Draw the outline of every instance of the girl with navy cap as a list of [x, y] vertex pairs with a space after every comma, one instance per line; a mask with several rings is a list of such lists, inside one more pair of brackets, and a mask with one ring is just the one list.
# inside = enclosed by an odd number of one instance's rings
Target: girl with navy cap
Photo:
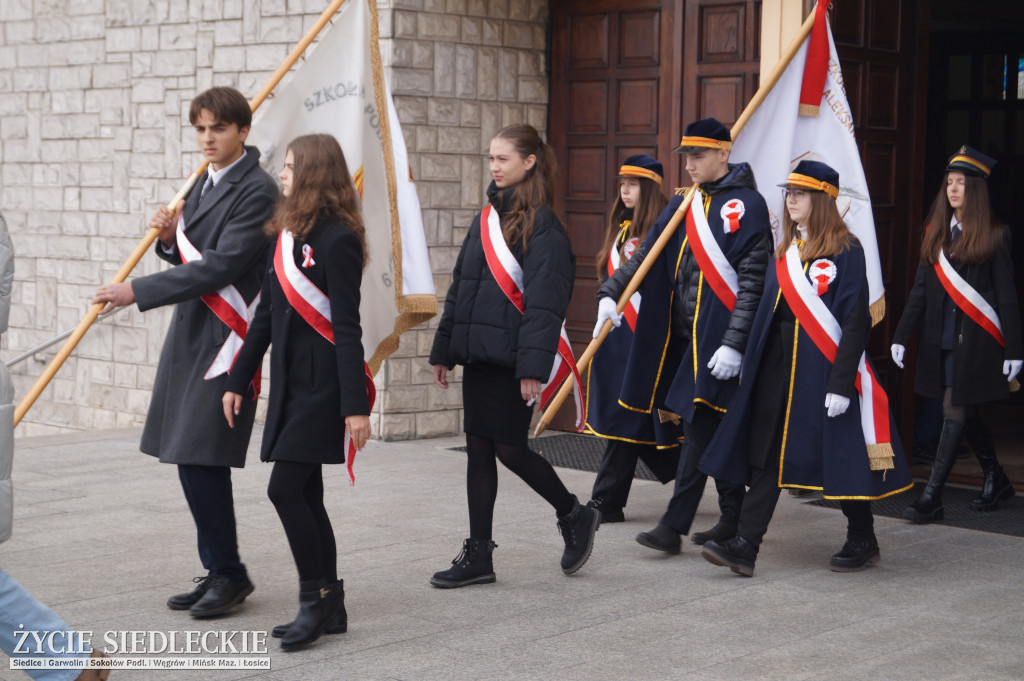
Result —
[[699, 468], [717, 479], [748, 483], [735, 538], [705, 543], [702, 553], [706, 560], [752, 577], [759, 547], [774, 511], [781, 488], [821, 490], [824, 498], [838, 500], [848, 522], [847, 541], [831, 560], [832, 571], [859, 571], [880, 559], [870, 502], [910, 488], [910, 478], [884, 393], [864, 352], [871, 325], [864, 251], [843, 221], [835, 203], [839, 193], [839, 174], [825, 163], [803, 160], [792, 171], [786, 184], [786, 211], [783, 217], [783, 235], [768, 271], [741, 372], [739, 389]]
[[[612, 307], [611, 319], [615, 327], [595, 355], [588, 370], [587, 411], [587, 432], [606, 440], [607, 445], [588, 505], [600, 511], [604, 522], [621, 522], [638, 459], [642, 459], [662, 483], [674, 480], [680, 448], [672, 424], [661, 424], [657, 417], [624, 409], [618, 402], [641, 299], [639, 293], [633, 295], [621, 316], [615, 313], [617, 301], [611, 298], [601, 298], [598, 304]], [[662, 192], [663, 165], [656, 159], [644, 153], [626, 158], [618, 173], [619, 191], [612, 208], [604, 243], [597, 257], [598, 277], [603, 282], [631, 257], [643, 243], [648, 231], [669, 201]], [[604, 319], [594, 329], [594, 338], [599, 335]]]
[[902, 516], [916, 523], [930, 523], [944, 518], [941, 492], [965, 436], [985, 473], [981, 493], [971, 502], [974, 510], [989, 511], [1014, 495], [1014, 488], [997, 460], [992, 438], [977, 406], [1008, 397], [1024, 359], [1019, 308], [1014, 282], [1009, 229], [997, 223], [991, 213], [987, 180], [996, 161], [965, 145], [948, 160], [945, 177], [929, 213], [916, 279], [895, 334], [891, 351], [894, 362], [902, 369], [905, 349], [923, 317], [924, 323], [919, 336], [915, 390], [921, 396], [943, 398], [943, 425], [930, 477], [920, 497], [904, 511]]

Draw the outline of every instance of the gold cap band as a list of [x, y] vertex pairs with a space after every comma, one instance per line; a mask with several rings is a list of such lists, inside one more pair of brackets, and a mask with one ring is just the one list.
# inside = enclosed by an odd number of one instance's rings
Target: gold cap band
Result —
[[806, 175], [796, 173], [792, 173], [788, 176], [787, 185], [791, 185], [812, 190], [822, 191], [830, 195], [834, 199], [838, 198], [839, 191], [838, 188], [828, 183]]
[[654, 181], [660, 186], [663, 180], [662, 176], [651, 170], [637, 166], [629, 165], [624, 165], [620, 167], [619, 177], [635, 177], [649, 179]]
[[732, 141], [719, 140], [711, 138], [695, 136], [684, 136], [680, 143], [679, 147], [698, 147], [716, 149], [732, 149]]
[[974, 158], [964, 155], [956, 155], [950, 160], [949, 165], [958, 162], [964, 162], [973, 166], [979, 169], [987, 176], [991, 174], [991, 169]]

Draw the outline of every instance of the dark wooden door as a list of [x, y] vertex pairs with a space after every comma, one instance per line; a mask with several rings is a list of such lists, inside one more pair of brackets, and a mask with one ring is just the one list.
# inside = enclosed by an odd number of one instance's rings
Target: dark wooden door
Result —
[[[549, 135], [559, 163], [558, 209], [564, 220], [577, 258], [577, 275], [566, 327], [578, 358], [590, 341], [596, 313], [595, 293], [598, 283], [595, 259], [606, 230], [609, 210], [616, 197], [618, 168], [626, 157], [640, 152], [663, 158], [678, 127], [678, 107], [672, 84], [678, 81], [678, 0], [571, 0], [551, 4], [552, 51]], [[565, 408], [552, 427], [568, 431], [572, 427], [571, 408]], [[666, 187], [670, 189], [671, 178], [666, 178]]]
[[917, 1], [913, 0], [845, 0], [833, 4], [831, 23], [849, 103], [853, 113], [858, 145], [871, 197], [887, 301], [887, 315], [871, 334], [869, 351], [905, 434], [912, 433], [912, 382], [895, 367], [889, 357], [889, 346], [915, 273], [920, 231], [907, 227], [922, 220], [908, 199], [921, 191], [916, 172], [919, 151], [914, 144], [915, 77]]
[[[563, 0], [551, 3], [551, 67], [549, 136], [560, 166], [557, 208], [565, 223], [577, 257], [577, 279], [567, 318], [567, 329], [578, 357], [589, 343], [596, 314], [597, 272], [595, 258], [607, 228], [608, 214], [617, 193], [616, 172], [627, 155], [649, 153], [663, 162], [666, 172], [664, 188], [667, 195], [686, 181], [681, 157], [670, 153], [681, 137], [684, 122], [712, 115], [731, 125], [756, 89], [759, 64], [760, 1], [750, 0]], [[571, 409], [564, 409], [552, 427], [571, 430]]]

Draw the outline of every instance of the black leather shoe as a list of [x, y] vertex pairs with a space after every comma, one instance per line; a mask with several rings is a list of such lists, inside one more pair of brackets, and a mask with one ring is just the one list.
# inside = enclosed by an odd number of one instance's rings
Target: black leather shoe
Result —
[[855, 572], [864, 570], [868, 564], [874, 564], [880, 562], [880, 551], [876, 540], [864, 541], [847, 540], [840, 551], [831, 557], [830, 565], [831, 571], [842, 572]]
[[701, 554], [707, 561], [719, 566], [728, 567], [735, 573], [752, 578], [758, 549], [743, 537], [737, 536], [722, 543], [710, 540], [703, 545]]
[[672, 554], [679, 554], [681, 550], [681, 544], [680, 535], [670, 527], [660, 524], [649, 531], [639, 533], [635, 538], [638, 543], [646, 547]]
[[212, 575], [194, 577], [193, 581], [196, 585], [192, 591], [171, 596], [167, 601], [167, 606], [173, 610], [186, 610], [192, 607], [195, 603], [199, 601], [209, 588]]
[[998, 508], [1000, 501], [1008, 500], [1016, 494], [1011, 482], [1000, 465], [994, 463], [985, 473], [983, 486], [979, 495], [972, 500], [971, 508], [978, 511], [992, 511]]
[[691, 542], [698, 545], [702, 545], [709, 541], [714, 541], [721, 543], [736, 536], [737, 526], [724, 523], [720, 521], [707, 531], [697, 532], [691, 535]]
[[622, 507], [614, 507], [609, 505], [599, 498], [590, 500], [585, 506], [597, 510], [601, 515], [601, 523], [614, 523], [625, 522], [624, 513]]
[[236, 581], [220, 575], [211, 576], [209, 587], [201, 599], [190, 608], [191, 617], [201, 618], [224, 614], [244, 601], [247, 596], [253, 592], [254, 586], [248, 578]]

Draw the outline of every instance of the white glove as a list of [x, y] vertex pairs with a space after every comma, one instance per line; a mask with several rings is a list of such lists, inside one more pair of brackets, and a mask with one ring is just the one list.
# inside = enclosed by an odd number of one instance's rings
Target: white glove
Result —
[[1005, 360], [1003, 366], [1003, 372], [1007, 377], [1008, 382], [1012, 382], [1020, 372], [1024, 361], [1020, 360]]
[[903, 360], [905, 353], [905, 346], [898, 344], [893, 344], [891, 347], [891, 356], [895, 364], [902, 369], [904, 368]]
[[850, 403], [850, 398], [845, 397], [837, 394], [827, 393], [825, 399], [825, 405], [829, 417], [833, 418], [846, 412]]
[[601, 297], [598, 302], [598, 310], [597, 321], [593, 333], [593, 338], [598, 338], [605, 321], [610, 320], [615, 328], [620, 327], [622, 315], [617, 312], [617, 302], [610, 297]]
[[738, 375], [740, 370], [743, 355], [732, 348], [723, 345], [716, 351], [707, 365], [710, 370], [713, 377], [719, 380], [728, 380]]

